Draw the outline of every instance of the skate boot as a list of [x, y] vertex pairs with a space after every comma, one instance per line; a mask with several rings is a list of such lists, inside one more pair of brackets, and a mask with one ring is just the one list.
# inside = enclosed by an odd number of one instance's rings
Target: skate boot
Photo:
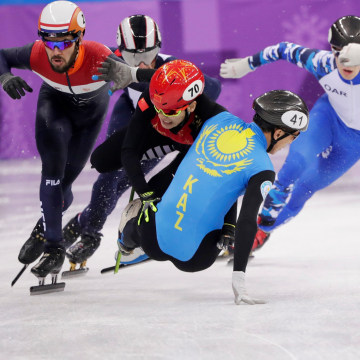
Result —
[[[149, 258], [145, 253], [141, 247], [130, 248], [124, 244], [123, 237], [119, 237], [118, 241], [117, 242], [119, 250], [115, 253], [115, 260], [120, 263], [126, 265], [138, 263], [145, 260]], [[119, 260], [119, 255], [121, 258], [121, 260]]]
[[[263, 231], [262, 229], [258, 228], [257, 232], [255, 236], [254, 242], [252, 248], [251, 254], [252, 256], [252, 252], [259, 250], [265, 243], [269, 238], [271, 233]], [[259, 216], [258, 219], [258, 224], [261, 223], [261, 216]]]
[[46, 277], [49, 273], [53, 273], [58, 274], [60, 271], [64, 261], [65, 257], [65, 252], [64, 248], [60, 246], [58, 247], [53, 246], [48, 248], [44, 253], [39, 262], [33, 267], [32, 266], [31, 272], [36, 276], [41, 278]]
[[[93, 233], [88, 233], [86, 232], [81, 235], [81, 239], [67, 249], [66, 255], [69, 260], [70, 264], [70, 270], [62, 272], [62, 277], [75, 276], [79, 275], [83, 275], [89, 270], [86, 266], [87, 259], [93, 255], [100, 245], [101, 241], [102, 234], [97, 232]], [[77, 270], [76, 268], [76, 264], [81, 264]]]
[[108, 267], [101, 270], [101, 273], [104, 274], [110, 272], [114, 272], [115, 274], [121, 269], [139, 264], [143, 262], [146, 262], [151, 260], [145, 253], [141, 247], [132, 247], [125, 245], [121, 234], [119, 233], [117, 242], [119, 250], [115, 254], [115, 258], [116, 262], [115, 266]]
[[81, 233], [81, 227], [79, 221], [80, 213], [79, 213], [66, 224], [63, 229], [63, 237], [66, 249], [70, 246], [80, 237]]
[[69, 248], [68, 248], [65, 255], [69, 258], [70, 262], [77, 263], [81, 263], [85, 261], [94, 254], [100, 245], [102, 234], [98, 233], [85, 233], [81, 235], [81, 239]]
[[271, 231], [274, 224], [279, 214], [288, 201], [290, 200], [290, 196], [292, 191], [293, 185], [291, 185], [283, 190], [280, 190], [279, 185], [275, 182], [273, 189], [270, 191], [265, 199], [263, 208], [260, 215], [262, 221], [258, 224], [263, 228], [270, 228], [265, 230]]
[[32, 232], [29, 238], [23, 245], [19, 252], [18, 259], [21, 263], [26, 265], [31, 263], [35, 261], [44, 251], [45, 245], [44, 230], [42, 218], [40, 218], [37, 223]]
[[[59, 273], [63, 264], [65, 257], [65, 251], [62, 245], [54, 246], [54, 245], [44, 249], [45, 251], [39, 262], [30, 270], [39, 280], [39, 286], [34, 286], [30, 288], [30, 294], [33, 295], [42, 294], [52, 292], [63, 291], [66, 283], [57, 283], [57, 276]], [[52, 274], [51, 275], [52, 280], [50, 285], [45, 285], [45, 279], [48, 274]]]

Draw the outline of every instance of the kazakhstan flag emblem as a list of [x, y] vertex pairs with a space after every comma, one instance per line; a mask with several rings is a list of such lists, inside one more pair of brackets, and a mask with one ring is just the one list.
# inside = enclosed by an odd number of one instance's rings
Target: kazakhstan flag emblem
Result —
[[197, 159], [198, 163], [197, 166], [207, 174], [216, 177], [221, 177], [225, 175], [229, 175], [242, 170], [253, 162], [253, 159], [249, 159], [248, 156], [255, 147], [255, 142], [253, 138], [255, 134], [252, 129], [248, 128], [244, 130], [242, 124], [234, 124], [218, 129], [218, 125], [212, 125], [204, 127], [196, 144], [196, 152], [201, 156]]

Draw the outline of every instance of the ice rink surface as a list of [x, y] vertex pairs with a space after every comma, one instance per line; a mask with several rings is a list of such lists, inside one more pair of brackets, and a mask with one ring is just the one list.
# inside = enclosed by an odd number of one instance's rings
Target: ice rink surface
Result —
[[[125, 193], [103, 230], [104, 236], [101, 247], [88, 262], [90, 270], [85, 277], [66, 280], [65, 292], [34, 296], [29, 295], [30, 286], [36, 285], [36, 278], [27, 270], [12, 289], [10, 283], [22, 266], [17, 260], [18, 251], [40, 216], [38, 194], [40, 175], [40, 162], [36, 160], [0, 161], [0, 261], [1, 265], [0, 274], [0, 349], [1, 359], [122, 359], [205, 359], [274, 360], [297, 359], [360, 360], [360, 229], [359, 224], [360, 204], [359, 180], [360, 170], [359, 164], [330, 187], [316, 194], [308, 203], [298, 217], [275, 232], [267, 245], [257, 253], [247, 268], [247, 288], [250, 295], [268, 301], [265, 305], [234, 305], [231, 284], [232, 269], [223, 261], [218, 261], [208, 270], [194, 274], [182, 273], [169, 263], [150, 262], [112, 274], [100, 275], [100, 269], [114, 264], [117, 228], [121, 210], [127, 203], [129, 192]], [[64, 217], [64, 224], [87, 204], [96, 172], [87, 167], [73, 185], [75, 201]], [[63, 270], [69, 266], [66, 261]]]

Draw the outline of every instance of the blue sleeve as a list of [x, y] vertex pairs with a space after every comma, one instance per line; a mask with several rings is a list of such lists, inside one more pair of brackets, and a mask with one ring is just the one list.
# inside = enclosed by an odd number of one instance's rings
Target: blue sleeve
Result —
[[34, 43], [32, 43], [22, 47], [9, 48], [5, 49], [0, 49], [0, 75], [11, 71], [11, 68], [26, 69], [31, 70], [30, 63], [30, 57], [32, 48]]
[[267, 47], [258, 53], [249, 58], [249, 64], [252, 69], [255, 69], [260, 66], [280, 60], [285, 60], [300, 67], [305, 69], [315, 76], [318, 80], [335, 69], [336, 67], [334, 56], [331, 51], [326, 51], [306, 48], [299, 45], [287, 42], [279, 42], [281, 43]]

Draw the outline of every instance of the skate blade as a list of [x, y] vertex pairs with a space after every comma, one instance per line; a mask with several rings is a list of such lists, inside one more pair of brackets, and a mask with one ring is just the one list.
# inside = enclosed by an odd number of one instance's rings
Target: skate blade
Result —
[[77, 269], [74, 270], [64, 271], [62, 273], [62, 278], [68, 278], [82, 276], [86, 275], [86, 274], [89, 270], [89, 268], [85, 267]]
[[[151, 260], [150, 258], [149, 258], [142, 261], [135, 263], [126, 264], [124, 263], [120, 263], [119, 268], [119, 270], [122, 269], [130, 267], [134, 267], [134, 266], [142, 264], [147, 262]], [[114, 271], [116, 267], [116, 265], [110, 267], [104, 268], [100, 271], [102, 273], [100, 274], [110, 273], [110, 272], [114, 274]]]
[[34, 286], [30, 287], [30, 295], [37, 295], [55, 292], [59, 292], [64, 291], [65, 285], [65, 283], [63, 282], [61, 283], [57, 283], [53, 284], [43, 285]]

